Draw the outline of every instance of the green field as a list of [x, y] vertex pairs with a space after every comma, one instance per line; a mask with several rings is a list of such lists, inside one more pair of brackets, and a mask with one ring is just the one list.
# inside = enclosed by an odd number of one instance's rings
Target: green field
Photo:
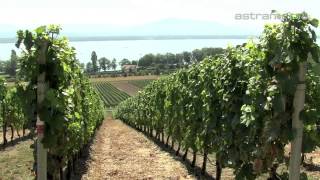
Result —
[[153, 81], [155, 80], [152, 79], [147, 79], [143, 80], [130, 80], [129, 83], [133, 84], [135, 86], [140, 87], [138, 88], [142, 89], [147, 85]]
[[124, 92], [119, 90], [112, 85], [108, 82], [95, 82], [97, 83], [93, 83], [95, 88], [96, 88], [105, 104], [108, 107], [113, 107], [117, 105], [122, 101], [126, 99], [130, 96]]

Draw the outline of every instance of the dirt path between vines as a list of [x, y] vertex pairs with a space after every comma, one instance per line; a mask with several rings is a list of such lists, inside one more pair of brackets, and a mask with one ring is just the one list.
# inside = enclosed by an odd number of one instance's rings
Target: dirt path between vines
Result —
[[87, 166], [87, 171], [83, 174], [81, 179], [86, 180], [120, 179], [194, 179], [193, 175], [189, 175], [188, 171], [182, 163], [176, 160], [168, 153], [160, 150], [160, 148], [141, 133], [134, 130], [121, 122], [122, 121], [109, 119], [105, 120], [97, 134], [90, 151], [89, 160], [86, 162]]

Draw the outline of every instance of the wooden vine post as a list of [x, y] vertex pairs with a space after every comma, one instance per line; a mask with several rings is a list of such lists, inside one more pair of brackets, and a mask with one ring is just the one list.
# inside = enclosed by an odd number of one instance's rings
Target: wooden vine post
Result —
[[42, 105], [45, 97], [46, 86], [45, 77], [46, 76], [45, 72], [43, 68], [45, 66], [46, 62], [46, 55], [48, 47], [48, 42], [45, 40], [41, 40], [40, 48], [38, 58], [39, 73], [37, 81], [37, 113], [38, 111], [37, 118], [36, 126], [37, 128], [37, 179], [40, 180], [46, 180], [47, 178], [47, 149], [45, 149], [42, 143], [42, 140], [44, 136], [45, 122], [40, 118], [39, 113], [43, 107]]
[[303, 128], [303, 122], [300, 118], [300, 114], [304, 107], [305, 101], [306, 85], [305, 81], [306, 71], [306, 62], [301, 62], [299, 65], [298, 78], [298, 82], [294, 96], [293, 107], [294, 107], [294, 111], [292, 115], [292, 129], [294, 134], [294, 138], [292, 142], [291, 143], [291, 151], [289, 169], [289, 180], [298, 180], [300, 179], [300, 175], [301, 153], [302, 146]]

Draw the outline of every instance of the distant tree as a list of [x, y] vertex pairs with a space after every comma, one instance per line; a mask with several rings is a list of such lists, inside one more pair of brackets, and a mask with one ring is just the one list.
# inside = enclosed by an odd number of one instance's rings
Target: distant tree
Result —
[[119, 64], [121, 65], [119, 66], [128, 65], [132, 63], [127, 59], [125, 58], [121, 60]]
[[93, 66], [91, 62], [88, 62], [86, 65], [86, 72], [88, 73], [92, 73], [93, 71]]
[[151, 66], [155, 61], [155, 55], [151, 54], [147, 54], [145, 55], [139, 59], [139, 66], [146, 67]]
[[155, 71], [155, 75], [160, 75], [160, 70], [159, 66], [156, 66]]
[[166, 58], [165, 60], [164, 55], [157, 53], [159, 54], [154, 55], [153, 61], [153, 65], [162, 64], [166, 64]]
[[98, 68], [97, 59], [98, 59], [97, 56], [96, 52], [94, 50], [91, 55], [91, 59], [93, 71], [94, 73], [98, 72], [99, 66]]
[[85, 64], [84, 63], [80, 63], [80, 68], [83, 70], [85, 70]]
[[111, 68], [111, 62], [108, 58], [106, 61], [106, 67], [109, 71]]
[[16, 75], [17, 63], [18, 58], [15, 50], [12, 50], [11, 53], [11, 57], [9, 65], [10, 67], [9, 66], [9, 70], [8, 74], [11, 76], [15, 76]]
[[11, 72], [11, 61], [3, 61], [2, 64], [3, 68], [3, 72], [6, 74], [9, 74], [10, 76]]
[[192, 55], [190, 52], [185, 51], [181, 54], [183, 54], [183, 59], [184, 63], [189, 64], [191, 63]]
[[[147, 54], [140, 58], [137, 64], [138, 64], [140, 68], [144, 68], [153, 67], [153, 68], [158, 67], [161, 69], [172, 68], [174, 68], [173, 69], [182, 67], [185, 64], [189, 64], [193, 62], [198, 62], [202, 61], [205, 57], [209, 56], [213, 56], [224, 53], [224, 49], [220, 48], [203, 48], [201, 49], [196, 49], [191, 52], [183, 51], [185, 52], [175, 54], [171, 53], [161, 54]], [[135, 62], [130, 63], [135, 65]], [[158, 65], [162, 65], [163, 66], [158, 66]], [[123, 64], [125, 63], [120, 62]]]
[[134, 60], [132, 60], [131, 64], [134, 65], [138, 65], [138, 61]]
[[104, 57], [103, 57], [99, 59], [100, 68], [104, 71], [106, 71], [107, 67], [107, 63], [108, 59]]
[[184, 57], [182, 53], [178, 53], [177, 55], [176, 53], [176, 60], [178, 63], [176, 64], [181, 65], [183, 64], [183, 61]]
[[166, 60], [166, 64], [177, 64], [178, 62], [176, 58], [176, 55], [172, 53], [166, 53], [165, 56]]
[[194, 59], [193, 60], [197, 62], [198, 62], [202, 61], [204, 57], [204, 52], [203, 54], [202, 50], [196, 49], [192, 51], [192, 56]]
[[219, 54], [223, 54], [224, 53], [224, 49], [222, 48], [202, 48], [201, 50], [206, 58], [207, 55], [208, 56], [214, 56]]
[[7, 61], [0, 61], [0, 72], [5, 73], [6, 73], [7, 69], [7, 63], [8, 65]]
[[116, 60], [115, 58], [114, 58], [111, 63], [111, 66], [113, 70], [116, 70], [117, 65]]

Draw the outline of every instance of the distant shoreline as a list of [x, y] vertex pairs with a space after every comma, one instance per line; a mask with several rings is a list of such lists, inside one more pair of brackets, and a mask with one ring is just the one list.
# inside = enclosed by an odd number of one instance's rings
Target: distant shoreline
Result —
[[[70, 42], [74, 42], [93, 41], [121, 41], [146, 40], [181, 40], [200, 39], [198, 40], [205, 39], [242, 39], [257, 38], [257, 36], [251, 35], [168, 35], [164, 36], [160, 35], [162, 36], [96, 36], [88, 37], [90, 36], [84, 37], [69, 37]], [[16, 38], [0, 38], [0, 43], [14, 43], [16, 42]]]

